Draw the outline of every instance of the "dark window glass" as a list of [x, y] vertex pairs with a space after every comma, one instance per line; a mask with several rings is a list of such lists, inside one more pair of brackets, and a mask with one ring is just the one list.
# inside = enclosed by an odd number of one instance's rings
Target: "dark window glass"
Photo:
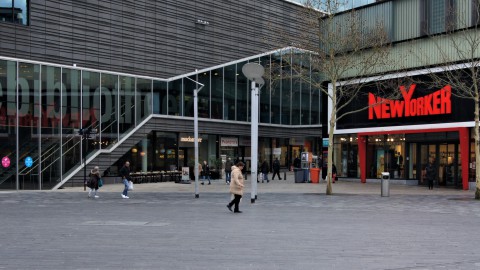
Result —
[[[270, 123], [271, 118], [270, 105], [270, 96], [271, 90], [270, 85], [270, 78], [265, 78], [265, 84], [260, 90], [260, 122], [263, 123]], [[270, 55], [266, 55], [268, 56], [261, 57], [260, 60], [260, 64], [265, 68], [267, 73], [270, 69]]]
[[211, 118], [214, 119], [222, 119], [223, 117], [222, 109], [223, 105], [223, 93], [224, 77], [224, 73], [223, 68], [218, 68], [220, 69], [213, 70], [211, 73]]
[[249, 109], [249, 103], [250, 97], [249, 99], [250, 91], [248, 85], [248, 80], [243, 74], [241, 71], [246, 62], [242, 62], [242, 63], [237, 64], [237, 68], [238, 72], [237, 81], [237, 107], [236, 105], [237, 112], [236, 110], [237, 116], [237, 121], [247, 121], [247, 116], [251, 115], [250, 114]]
[[224, 80], [224, 120], [235, 120], [235, 114], [236, 94], [236, 87], [235, 89], [236, 81], [236, 77], [239, 75], [236, 69], [236, 65], [232, 65], [225, 67]]
[[28, 25], [28, 0], [0, 0], [0, 21], [4, 22], [8, 22], [26, 25]]

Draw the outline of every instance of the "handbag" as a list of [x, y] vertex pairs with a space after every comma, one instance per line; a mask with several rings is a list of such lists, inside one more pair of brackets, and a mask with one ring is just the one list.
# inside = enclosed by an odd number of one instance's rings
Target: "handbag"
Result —
[[102, 187], [103, 185], [103, 180], [100, 178], [98, 181], [98, 187]]
[[134, 190], [134, 185], [132, 181], [129, 181], [128, 184], [128, 190]]

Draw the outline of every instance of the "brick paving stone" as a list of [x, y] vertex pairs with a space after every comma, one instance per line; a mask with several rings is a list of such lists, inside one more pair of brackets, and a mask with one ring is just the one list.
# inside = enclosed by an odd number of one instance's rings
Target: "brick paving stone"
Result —
[[82, 187], [69, 187], [55, 191], [0, 191], [0, 225], [2, 229], [0, 245], [0, 269], [303, 269], [480, 269], [480, 259], [477, 251], [480, 235], [477, 231], [480, 220], [480, 202], [473, 200], [474, 192], [436, 187], [432, 192], [425, 187], [391, 185], [390, 197], [380, 197], [380, 184], [363, 184], [353, 181], [340, 181], [334, 184], [334, 196], [325, 195], [325, 184], [294, 183], [292, 176], [286, 181], [274, 180], [267, 184], [258, 183], [258, 199], [254, 204], [250, 203], [250, 181], [247, 181], [246, 194], [240, 205], [243, 214], [232, 214], [225, 206], [229, 200], [228, 187], [223, 180], [212, 181], [211, 186], [200, 186], [200, 198], [194, 199], [194, 185], [167, 183], [137, 184], [129, 199], [121, 199], [122, 184], [112, 184], [101, 187], [98, 199], [88, 199]]

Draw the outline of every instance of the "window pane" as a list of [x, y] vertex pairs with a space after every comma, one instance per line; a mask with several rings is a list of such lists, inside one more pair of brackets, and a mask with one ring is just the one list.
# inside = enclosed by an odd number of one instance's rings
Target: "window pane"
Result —
[[280, 108], [281, 104], [281, 88], [282, 84], [281, 75], [281, 59], [280, 54], [276, 53], [272, 55], [271, 66], [271, 74], [272, 72], [271, 79], [271, 109], [272, 113], [271, 118], [271, 123], [276, 124], [280, 124], [281, 114]]
[[167, 101], [168, 115], [174, 115], [179, 116], [181, 111], [182, 101], [182, 92], [183, 82], [182, 78], [168, 83], [168, 96]]
[[0, 158], [7, 158], [9, 166], [2, 166], [0, 172], [3, 172], [0, 176], [0, 188], [16, 189], [16, 124], [17, 126], [16, 117], [16, 62], [0, 60], [0, 134], [1, 132], [0, 141], [2, 147], [0, 147]]
[[13, 17], [13, 21], [20, 24], [27, 25], [28, 23], [28, 14], [27, 9], [28, 5], [27, 0], [15, 0], [14, 3], [14, 7], [13, 12], [14, 16]]
[[222, 111], [223, 103], [223, 91], [224, 73], [223, 68], [219, 68], [221, 69], [213, 70], [211, 73], [211, 118], [214, 119], [223, 119]]
[[7, 22], [13, 22], [13, 17], [12, 0], [0, 0], [0, 21]]
[[166, 105], [167, 100], [166, 95], [167, 97], [167, 84], [166, 82], [158, 81], [154, 81], [153, 84], [153, 113], [158, 114], [167, 114], [167, 103]]
[[[100, 118], [100, 74], [95, 72], [83, 71], [83, 77], [82, 110], [82, 129], [89, 128], [100, 130], [99, 124]], [[90, 154], [96, 147], [98, 150], [98, 146], [95, 145], [95, 140], [85, 140], [84, 143], [84, 153]]]
[[118, 107], [118, 76], [109, 74], [101, 74], [101, 133], [99, 138], [101, 138], [100, 144], [100, 148], [107, 148], [111, 145], [118, 141], [118, 123], [117, 119]]
[[43, 66], [41, 71], [42, 77], [41, 108], [42, 112], [41, 119], [41, 132], [42, 138], [40, 148], [41, 152], [42, 186], [43, 189], [50, 189], [60, 181], [61, 173], [61, 145], [61, 113], [61, 70], [59, 67]]
[[135, 78], [122, 76], [120, 79], [120, 119], [119, 117], [120, 131], [119, 129], [120, 138], [122, 138], [124, 133], [126, 133], [130, 128], [134, 127], [134, 102], [135, 82]]
[[[185, 78], [183, 83], [184, 87], [184, 116], [194, 117], [194, 98], [193, 91], [196, 87], [196, 83], [195, 82], [191, 81], [196, 79], [196, 76], [192, 76], [190, 80]], [[208, 118], [208, 108], [209, 107], [205, 108], [206, 107], [203, 102], [205, 98], [201, 97], [201, 93], [204, 94], [203, 89], [198, 95], [198, 116], [204, 118]], [[208, 93], [208, 89], [207, 87], [207, 91]], [[207, 103], [208, 105], [208, 100]]]
[[[282, 98], [281, 119], [281, 124], [286, 125], [291, 125], [290, 117], [292, 96], [292, 77], [291, 68], [289, 63], [291, 63], [291, 56], [290, 52], [285, 52], [282, 56], [282, 75], [283, 73], [282, 81], [281, 94]], [[295, 122], [298, 123], [298, 121]]]
[[144, 79], [137, 79], [137, 97], [136, 101], [137, 119], [137, 125], [152, 113], [152, 101], [151, 96], [152, 80]]
[[62, 125], [63, 129], [62, 131], [64, 140], [62, 144], [63, 146], [63, 150], [62, 154], [64, 162], [63, 169], [63, 175], [72, 169], [76, 168], [81, 160], [81, 137], [74, 133], [76, 129], [80, 128], [80, 103], [81, 99], [80, 92], [80, 71], [63, 68], [62, 71]]
[[235, 87], [237, 74], [236, 65], [233, 65], [225, 67], [224, 80], [224, 110], [223, 108], [224, 114], [224, 120], [235, 120], [235, 105], [236, 91]]
[[248, 103], [249, 102], [250, 90], [249, 90], [247, 78], [245, 77], [241, 71], [246, 62], [241, 63], [237, 64], [237, 70], [240, 71], [238, 76], [237, 77], [237, 109], [236, 114], [237, 112], [237, 116], [236, 120], [239, 121], [247, 121], [247, 116], [250, 115]]
[[[259, 115], [260, 113], [260, 120], [258, 120], [262, 123], [270, 123], [270, 91], [271, 93], [270, 86], [270, 79], [265, 78], [265, 84], [260, 90], [260, 96], [259, 100], [260, 104]], [[260, 64], [265, 68], [266, 72], [269, 70], [270, 64], [270, 55], [266, 56], [265, 56], [260, 59]]]

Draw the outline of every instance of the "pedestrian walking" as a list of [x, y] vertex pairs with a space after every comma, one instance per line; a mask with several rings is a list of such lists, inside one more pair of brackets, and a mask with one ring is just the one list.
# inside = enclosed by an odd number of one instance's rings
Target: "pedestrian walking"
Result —
[[127, 199], [129, 199], [128, 195], [129, 185], [129, 181], [131, 180], [130, 173], [130, 165], [129, 161], [126, 161], [123, 166], [120, 170], [119, 172], [122, 179], [124, 185], [124, 189], [122, 194], [122, 198]]
[[428, 182], [428, 186], [429, 190], [433, 190], [434, 181], [436, 178], [436, 172], [437, 172], [436, 168], [434, 164], [433, 158], [429, 158], [429, 161], [425, 168], [425, 178], [426, 178]]
[[279, 158], [276, 158], [273, 163], [273, 173], [272, 180], [276, 179], [275, 178], [275, 175], [278, 175], [278, 179], [281, 180], [283, 179], [281, 178], [279, 172], [280, 174], [280, 163], [278, 159]]
[[204, 185], [204, 182], [207, 178], [208, 180], [208, 185], [212, 184], [211, 183], [210, 176], [210, 169], [209, 165], [205, 159], [202, 168], [202, 183], [200, 184]]
[[230, 185], [230, 192], [234, 197], [227, 206], [227, 207], [231, 212], [232, 210], [232, 206], [234, 206], [234, 208], [233, 212], [236, 213], [241, 213], [243, 212], [239, 210], [239, 204], [241, 199], [243, 195], [244, 183], [244, 178], [242, 172], [243, 167], [244, 169], [244, 163], [240, 161], [236, 165], [232, 166], [232, 175]]
[[91, 170], [89, 179], [87, 183], [87, 187], [89, 188], [88, 197], [89, 198], [93, 197], [94, 198], [99, 198], [99, 196], [97, 194], [99, 187], [99, 183], [101, 178], [100, 175], [99, 167], [97, 166], [96, 166]]
[[266, 182], [269, 183], [268, 177], [269, 167], [268, 162], [265, 160], [264, 160], [261, 166], [262, 178], [262, 183], [264, 183], [264, 181], [268, 181]]
[[230, 158], [227, 158], [227, 160], [225, 164], [225, 172], [226, 180], [226, 184], [230, 184], [231, 178], [231, 174], [233, 163]]

